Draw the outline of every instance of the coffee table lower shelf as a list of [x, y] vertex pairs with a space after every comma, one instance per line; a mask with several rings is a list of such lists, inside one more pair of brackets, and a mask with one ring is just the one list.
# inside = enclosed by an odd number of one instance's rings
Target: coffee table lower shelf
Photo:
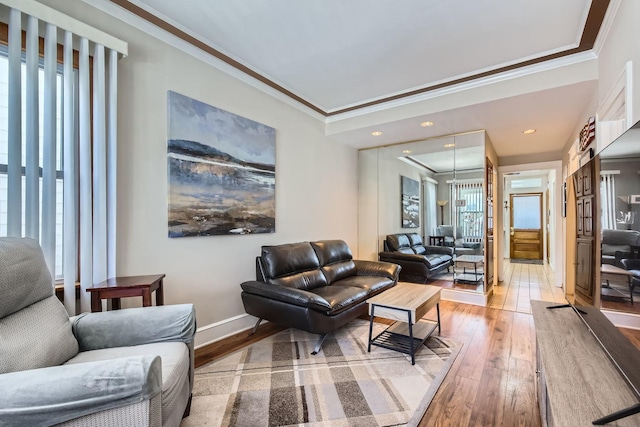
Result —
[[409, 331], [409, 325], [405, 322], [397, 321], [390, 326], [371, 340], [370, 344], [407, 354], [412, 357], [412, 364], [415, 364], [415, 354], [439, 325], [437, 321], [421, 320], [412, 325], [411, 331]]

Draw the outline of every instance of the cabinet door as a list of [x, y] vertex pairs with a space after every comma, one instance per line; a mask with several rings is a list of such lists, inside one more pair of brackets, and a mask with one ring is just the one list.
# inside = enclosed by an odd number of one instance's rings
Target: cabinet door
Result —
[[582, 194], [586, 196], [587, 195], [592, 195], [593, 193], [592, 164], [588, 163], [582, 167]]
[[583, 204], [583, 227], [584, 235], [591, 237], [593, 236], [593, 225], [594, 217], [593, 213], [594, 201], [594, 196], [584, 197]]
[[583, 222], [584, 214], [584, 199], [579, 197], [576, 201], [576, 232], [579, 237], [584, 235], [584, 220]]
[[593, 254], [593, 238], [577, 238], [576, 255], [576, 291], [589, 298], [590, 300], [593, 296], [593, 276], [592, 272]]
[[583, 177], [581, 168], [578, 172], [573, 174], [573, 178], [575, 191], [577, 197], [581, 197], [583, 194]]

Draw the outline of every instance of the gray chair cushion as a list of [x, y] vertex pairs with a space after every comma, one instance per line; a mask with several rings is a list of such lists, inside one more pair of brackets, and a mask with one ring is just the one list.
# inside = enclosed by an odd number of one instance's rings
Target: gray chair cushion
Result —
[[167, 342], [124, 347], [111, 348], [81, 352], [64, 364], [72, 364], [103, 360], [108, 360], [122, 357], [147, 354], [160, 356], [162, 367], [162, 411], [163, 425], [179, 425], [189, 395], [188, 386], [189, 352], [186, 344], [179, 342]]
[[55, 296], [50, 296], [15, 313], [0, 319], [0, 374], [19, 371], [60, 365], [78, 353], [78, 344], [72, 332], [68, 315], [64, 307]]
[[0, 319], [30, 305], [53, 295], [53, 282], [40, 247], [35, 240], [23, 238], [2, 237], [0, 241], [0, 296]]

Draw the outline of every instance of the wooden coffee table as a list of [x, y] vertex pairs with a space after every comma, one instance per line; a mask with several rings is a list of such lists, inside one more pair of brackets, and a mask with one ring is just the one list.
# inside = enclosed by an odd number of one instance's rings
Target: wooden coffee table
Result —
[[[440, 317], [439, 306], [441, 287], [404, 283], [398, 283], [396, 286], [367, 300], [369, 307], [370, 322], [368, 352], [371, 352], [371, 344], [411, 355], [411, 363], [415, 365], [415, 354], [437, 327], [440, 335]], [[373, 329], [373, 322], [375, 316], [397, 321], [372, 339]], [[437, 321], [422, 319], [425, 314], [435, 306], [437, 310]]]

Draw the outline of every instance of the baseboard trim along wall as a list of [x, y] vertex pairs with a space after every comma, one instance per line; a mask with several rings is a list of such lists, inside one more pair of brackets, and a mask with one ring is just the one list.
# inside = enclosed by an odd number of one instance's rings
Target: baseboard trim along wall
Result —
[[489, 296], [480, 293], [460, 290], [452, 289], [447, 289], [443, 288], [441, 292], [441, 299], [444, 300], [449, 301], [480, 306], [487, 306]]
[[195, 338], [195, 349], [200, 348], [238, 333], [252, 328], [258, 319], [247, 314], [243, 314], [197, 328]]
[[640, 330], [640, 316], [634, 314], [616, 311], [602, 309], [601, 312], [617, 327]]

